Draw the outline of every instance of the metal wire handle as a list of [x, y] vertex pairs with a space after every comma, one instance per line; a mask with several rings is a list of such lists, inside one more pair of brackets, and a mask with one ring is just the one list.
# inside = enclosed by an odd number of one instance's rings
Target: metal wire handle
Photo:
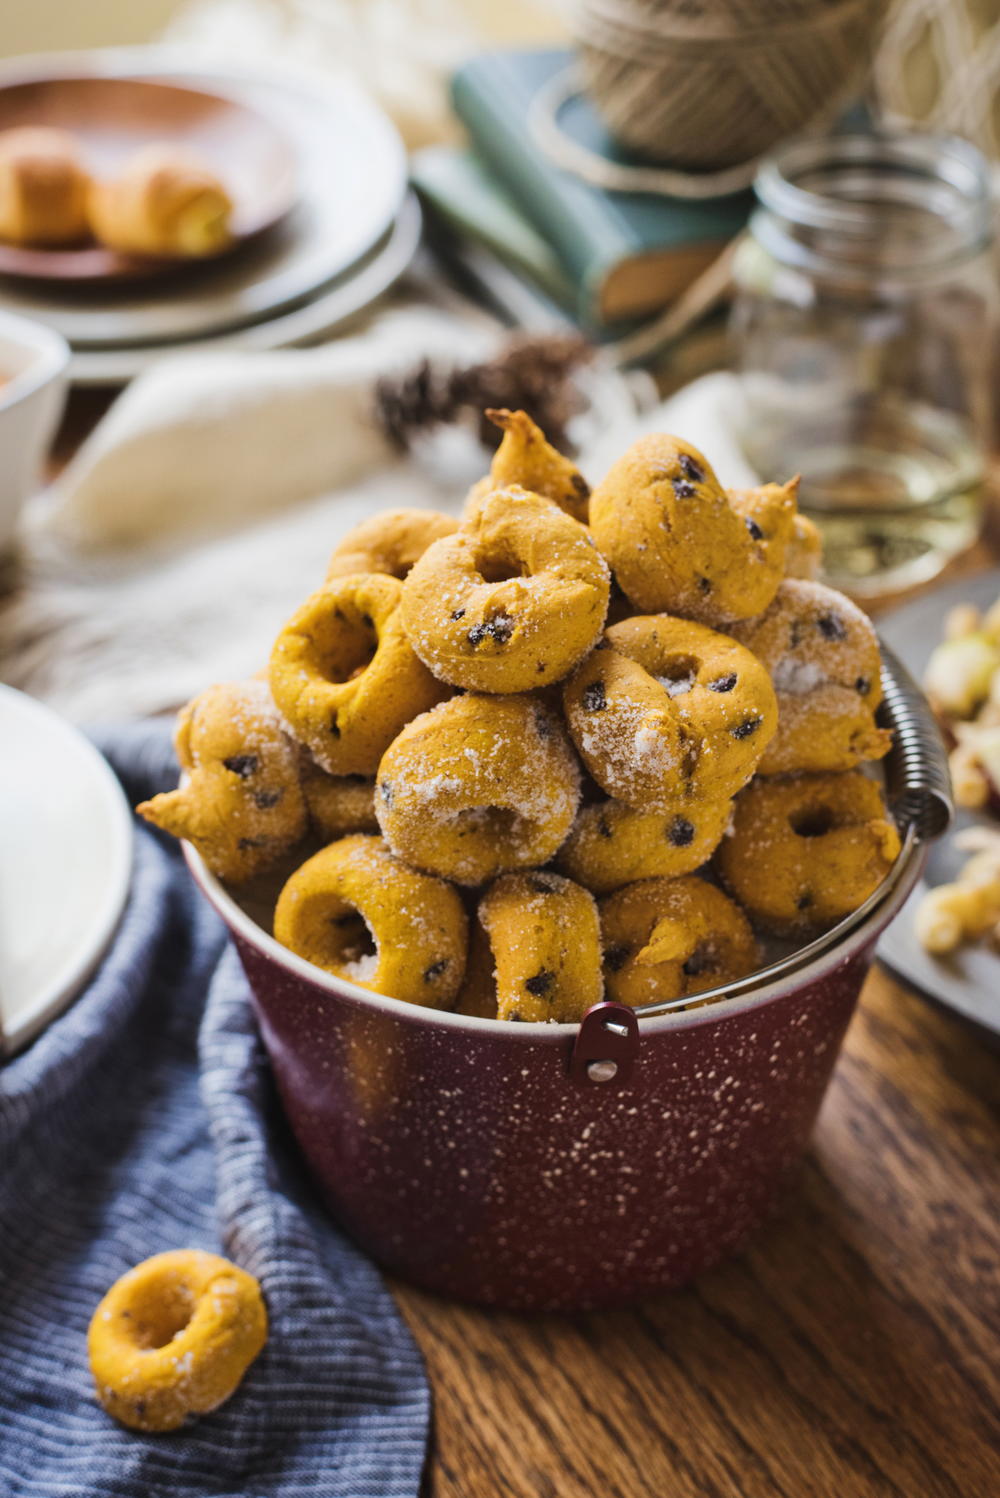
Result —
[[886, 781], [889, 804], [901, 832], [912, 826], [920, 841], [934, 840], [946, 831], [955, 815], [947, 757], [941, 734], [925, 696], [897, 656], [882, 643], [882, 671], [883, 701], [879, 709], [879, 720], [893, 732], [893, 746], [885, 761]]

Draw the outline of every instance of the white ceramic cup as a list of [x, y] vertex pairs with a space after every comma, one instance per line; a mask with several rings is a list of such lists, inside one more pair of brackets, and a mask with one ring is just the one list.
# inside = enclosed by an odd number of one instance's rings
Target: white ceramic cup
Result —
[[0, 554], [11, 544], [20, 508], [40, 485], [46, 452], [54, 435], [65, 402], [70, 349], [61, 335], [39, 323], [11, 313], [0, 312], [0, 511]]

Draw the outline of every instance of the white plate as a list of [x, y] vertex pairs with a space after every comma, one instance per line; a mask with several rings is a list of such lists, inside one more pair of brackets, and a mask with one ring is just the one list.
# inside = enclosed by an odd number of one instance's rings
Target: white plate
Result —
[[76, 996], [103, 956], [116, 929], [127, 898], [131, 874], [133, 843], [131, 813], [120, 785], [101, 755], [79, 732], [41, 703], [8, 687], [0, 686], [0, 1045], [0, 1054], [9, 1054], [25, 1045]]
[[361, 90], [307, 69], [276, 68], [273, 72], [217, 66], [188, 66], [177, 49], [155, 47], [32, 56], [0, 62], [0, 82], [57, 74], [161, 79], [230, 95], [271, 118], [296, 151], [300, 201], [283, 223], [231, 257], [198, 268], [175, 282], [101, 289], [45, 288], [0, 280], [0, 304], [49, 324], [80, 349], [171, 341], [245, 326], [304, 299], [347, 271], [385, 235], [396, 218], [406, 190], [406, 159], [402, 143], [391, 122]]
[[261, 322], [215, 337], [168, 344], [129, 346], [119, 349], [75, 351], [70, 361], [70, 380], [78, 386], [105, 386], [122, 384], [164, 358], [191, 351], [270, 350], [311, 344], [328, 337], [375, 302], [407, 270], [420, 244], [422, 219], [417, 199], [411, 195], [403, 204], [400, 215], [387, 238], [349, 274], [305, 304]]

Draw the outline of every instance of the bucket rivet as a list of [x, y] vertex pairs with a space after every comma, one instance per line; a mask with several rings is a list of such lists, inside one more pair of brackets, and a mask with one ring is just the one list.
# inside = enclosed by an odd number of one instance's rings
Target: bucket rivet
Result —
[[614, 1079], [618, 1071], [618, 1064], [612, 1060], [593, 1060], [587, 1066], [587, 1075], [589, 1080], [599, 1083], [607, 1082]]

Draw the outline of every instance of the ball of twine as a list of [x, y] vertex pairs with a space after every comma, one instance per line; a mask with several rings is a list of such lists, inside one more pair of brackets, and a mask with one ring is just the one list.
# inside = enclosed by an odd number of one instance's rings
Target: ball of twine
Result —
[[831, 113], [850, 93], [870, 58], [874, 34], [888, 0], [576, 0], [572, 20], [585, 87], [612, 134], [641, 158], [694, 170], [716, 170], [755, 160], [780, 139]]

